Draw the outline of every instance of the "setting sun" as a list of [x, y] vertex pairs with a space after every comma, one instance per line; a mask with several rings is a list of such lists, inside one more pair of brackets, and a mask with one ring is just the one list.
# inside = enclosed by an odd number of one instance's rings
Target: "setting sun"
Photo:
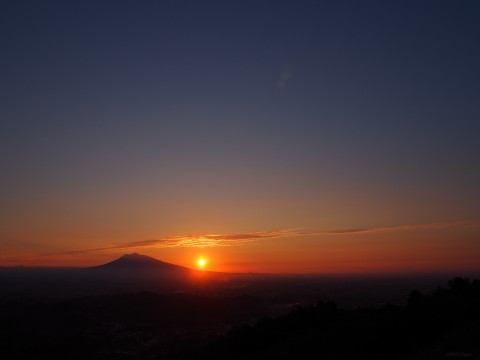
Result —
[[206, 262], [204, 259], [200, 259], [199, 261], [198, 259], [198, 265], [201, 266], [205, 266]]

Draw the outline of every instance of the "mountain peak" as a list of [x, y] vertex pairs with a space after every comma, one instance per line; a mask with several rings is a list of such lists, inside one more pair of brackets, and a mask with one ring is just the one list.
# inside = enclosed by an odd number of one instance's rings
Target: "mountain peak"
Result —
[[190, 271], [190, 269], [177, 265], [161, 261], [152, 257], [134, 252], [130, 254], [125, 254], [119, 258], [111, 262], [101, 265], [95, 268], [126, 270], [136, 270], [161, 269], [165, 271]]
[[[143, 255], [135, 252], [130, 254], [125, 254], [118, 259], [124, 258], [127, 259], [152, 259], [157, 260], [153, 258], [146, 255]], [[158, 259], [157, 261], [159, 261]]]

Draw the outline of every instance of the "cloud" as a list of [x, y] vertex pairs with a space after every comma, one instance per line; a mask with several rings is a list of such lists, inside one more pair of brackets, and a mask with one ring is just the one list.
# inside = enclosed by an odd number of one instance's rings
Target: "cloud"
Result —
[[117, 244], [114, 244], [96, 248], [70, 251], [54, 254], [55, 255], [78, 255], [107, 252], [140, 248], [186, 247], [208, 247], [229, 246], [242, 245], [248, 243], [252, 243], [270, 239], [276, 239], [285, 237], [312, 236], [345, 235], [350, 235], [380, 232], [409, 230], [426, 229], [440, 229], [477, 226], [474, 222], [461, 221], [461, 222], [421, 224], [414, 224], [368, 228], [351, 229], [323, 231], [300, 231], [295, 229], [275, 230], [244, 233], [232, 234], [215, 234], [176, 236], [159, 239], [143, 240]]
[[109, 245], [103, 247], [81, 250], [68, 251], [59, 253], [65, 255], [77, 255], [112, 251], [117, 250], [123, 250], [135, 248], [159, 247], [202, 247], [225, 246], [233, 246], [268, 239], [273, 239], [297, 234], [291, 230], [272, 230], [270, 231], [265, 231], [234, 234], [216, 234], [196, 235], [176, 236], [159, 239], [134, 241], [125, 243]]
[[444, 223], [420, 224], [414, 224], [393, 226], [389, 226], [369, 228], [350, 229], [344, 230], [321, 231], [319, 232], [304, 232], [303, 235], [325, 235], [348, 234], [355, 234], [368, 233], [389, 231], [402, 230], [430, 229], [442, 229], [456, 227], [468, 227], [475, 226], [475, 223], [466, 221], [462, 221], [458, 222]]

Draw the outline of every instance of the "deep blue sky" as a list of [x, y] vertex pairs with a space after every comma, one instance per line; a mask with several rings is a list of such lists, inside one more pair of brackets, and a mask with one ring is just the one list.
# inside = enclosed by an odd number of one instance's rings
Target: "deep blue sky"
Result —
[[[2, 221], [0, 237], [12, 248], [23, 241], [39, 249], [59, 248], [57, 239], [77, 238], [87, 243], [112, 242], [120, 233], [128, 240], [187, 232], [243, 231], [299, 227], [315, 228], [396, 225], [410, 223], [479, 220], [480, 148], [480, 2], [474, 1], [222, 1], [9, 1], [0, 6], [0, 127]], [[44, 234], [34, 241], [32, 234]], [[80, 244], [72, 240], [71, 249]]]

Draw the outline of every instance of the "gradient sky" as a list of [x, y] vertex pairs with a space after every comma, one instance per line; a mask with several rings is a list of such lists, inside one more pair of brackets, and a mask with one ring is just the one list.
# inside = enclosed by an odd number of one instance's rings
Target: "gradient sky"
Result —
[[480, 270], [480, 2], [472, 0], [430, 1], [178, 1], [15, 1], [0, 4], [0, 265], [95, 265], [134, 251], [190, 267], [199, 256], [207, 258], [209, 269], [228, 271], [309, 272]]

